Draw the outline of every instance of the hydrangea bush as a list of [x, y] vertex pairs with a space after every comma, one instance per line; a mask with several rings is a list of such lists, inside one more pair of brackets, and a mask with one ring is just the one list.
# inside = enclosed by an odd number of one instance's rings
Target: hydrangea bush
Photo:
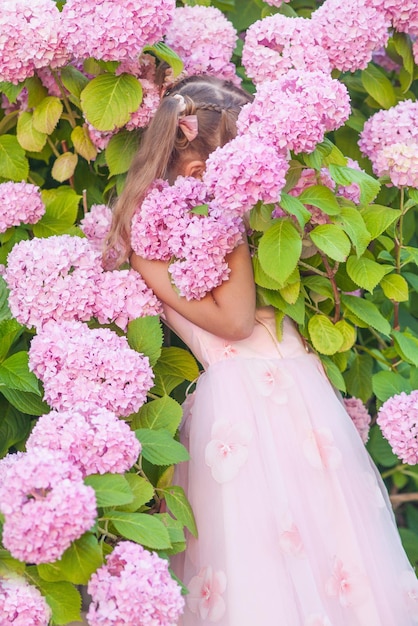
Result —
[[180, 179], [172, 186], [157, 180], [133, 221], [132, 247], [145, 257], [171, 259], [172, 282], [186, 298], [198, 298], [229, 277], [225, 257], [241, 240], [246, 214], [259, 304], [274, 306], [279, 336], [284, 315], [290, 316], [317, 353], [363, 440], [382, 473], [398, 512], [401, 536], [413, 563], [418, 560], [418, 517], [412, 503], [418, 499], [418, 324], [417, 320], [418, 92], [418, 14], [415, 0], [304, 0], [241, 0], [217, 1], [132, 0], [0, 0], [0, 406], [0, 526], [0, 621], [36, 626], [65, 624], [80, 618], [79, 585], [87, 585], [93, 599], [87, 618], [90, 625], [131, 623], [175, 626], [183, 605], [180, 585], [170, 576], [167, 558], [185, 548], [184, 528], [196, 535], [193, 513], [181, 488], [171, 484], [174, 464], [187, 459], [187, 452], [176, 439], [185, 387], [198, 376], [198, 364], [178, 342], [164, 347], [159, 317], [162, 306], [137, 273], [127, 267], [105, 272], [100, 255], [110, 225], [112, 197], [122, 189], [128, 167], [163, 91], [181, 76], [198, 72], [225, 76], [255, 94], [239, 115], [237, 138], [211, 154], [203, 180]]

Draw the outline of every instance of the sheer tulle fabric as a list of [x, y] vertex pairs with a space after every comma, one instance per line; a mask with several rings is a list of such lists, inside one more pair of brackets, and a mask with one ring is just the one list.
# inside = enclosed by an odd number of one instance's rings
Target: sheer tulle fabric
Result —
[[275, 340], [273, 313], [268, 309], [261, 309], [253, 335], [247, 340], [229, 343], [193, 325], [171, 310], [166, 311], [167, 321], [191, 348], [206, 370], [199, 379], [196, 392], [186, 401], [182, 439], [190, 451], [191, 460], [178, 466], [176, 482], [185, 488], [195, 513], [199, 532], [198, 540], [189, 536], [187, 551], [173, 558], [174, 571], [187, 584], [186, 608], [180, 626], [253, 626], [257, 624], [284, 626], [408, 626], [418, 623], [418, 583], [401, 545], [385, 489], [356, 429], [326, 377], [316, 356], [308, 353], [292, 324], [286, 319], [282, 342]]

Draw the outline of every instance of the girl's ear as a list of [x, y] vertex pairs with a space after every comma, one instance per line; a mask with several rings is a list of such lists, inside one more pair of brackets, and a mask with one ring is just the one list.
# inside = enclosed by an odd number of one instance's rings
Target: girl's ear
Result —
[[184, 171], [183, 176], [189, 176], [200, 179], [202, 178], [205, 168], [205, 163], [201, 160], [193, 160], [188, 162], [184, 167]]

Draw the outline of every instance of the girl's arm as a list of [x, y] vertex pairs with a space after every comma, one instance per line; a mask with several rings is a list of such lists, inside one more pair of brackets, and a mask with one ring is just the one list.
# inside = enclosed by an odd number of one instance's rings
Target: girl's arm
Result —
[[178, 295], [172, 286], [168, 270], [169, 262], [154, 260], [146, 260], [133, 253], [130, 259], [131, 266], [141, 274], [147, 284], [154, 292], [161, 301], [198, 326], [216, 335], [231, 341], [243, 339], [249, 336], [253, 329], [255, 321], [255, 287], [248, 244], [246, 242], [241, 244], [230, 253], [226, 258], [231, 271], [228, 280], [199, 300], [189, 300]]

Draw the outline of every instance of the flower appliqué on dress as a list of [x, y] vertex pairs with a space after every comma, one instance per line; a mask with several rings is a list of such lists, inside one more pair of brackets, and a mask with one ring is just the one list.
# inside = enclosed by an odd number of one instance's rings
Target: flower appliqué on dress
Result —
[[318, 469], [324, 468], [329, 469], [335, 469], [339, 467], [342, 460], [342, 456], [340, 451], [334, 444], [334, 438], [330, 429], [326, 428], [321, 428], [319, 429], [313, 429], [308, 437], [303, 441], [303, 452], [309, 463], [314, 467]]
[[207, 445], [205, 452], [205, 459], [206, 463], [211, 469], [212, 476], [217, 482], [222, 483], [229, 481], [238, 475], [240, 469], [246, 462], [248, 458], [248, 445], [251, 439], [251, 429], [247, 424], [243, 423], [232, 424], [225, 420], [217, 420], [212, 427], [211, 440]]
[[335, 558], [332, 574], [326, 583], [325, 588], [327, 594], [338, 598], [339, 602], [342, 607], [347, 607], [360, 604], [364, 600], [367, 593], [368, 585], [365, 576], [356, 568], [351, 568], [344, 564], [340, 558]]
[[252, 367], [254, 379], [254, 383], [258, 392], [264, 397], [268, 397], [277, 404], [282, 405], [287, 403], [288, 399], [288, 389], [293, 386], [293, 379], [283, 368], [267, 361], [265, 362], [255, 362]]
[[290, 514], [286, 514], [282, 520], [282, 531], [279, 537], [279, 544], [284, 553], [294, 556], [300, 556], [303, 554], [304, 550], [303, 542], [298, 528], [291, 518]]
[[309, 616], [306, 621], [305, 620], [304, 626], [333, 626], [333, 625], [327, 616], [316, 613]]
[[226, 588], [227, 581], [225, 573], [221, 571], [214, 572], [212, 566], [208, 566], [202, 568], [197, 575], [192, 578], [188, 585], [189, 594], [186, 597], [187, 605], [191, 612], [197, 614], [203, 620], [207, 619], [211, 622], [218, 622], [224, 615], [226, 608], [225, 602], [222, 596]]

